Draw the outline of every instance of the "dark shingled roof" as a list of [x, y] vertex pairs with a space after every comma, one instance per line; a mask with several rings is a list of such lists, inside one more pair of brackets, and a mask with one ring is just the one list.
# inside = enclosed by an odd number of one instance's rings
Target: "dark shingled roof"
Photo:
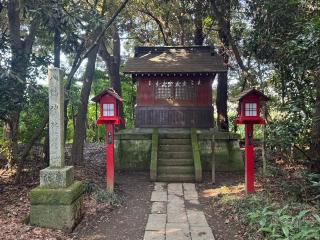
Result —
[[109, 88], [105, 90], [104, 90], [90, 100], [94, 102], [99, 102], [101, 97], [106, 94], [109, 94], [116, 98], [118, 100], [122, 102], [123, 101], [121, 97], [116, 93], [114, 89], [110, 88]]
[[222, 57], [213, 53], [213, 48], [209, 46], [194, 46], [190, 47], [135, 47], [135, 56], [127, 61], [124, 68], [124, 73], [132, 74], [139, 73], [210, 73], [223, 72], [227, 71], [227, 67], [224, 63]]

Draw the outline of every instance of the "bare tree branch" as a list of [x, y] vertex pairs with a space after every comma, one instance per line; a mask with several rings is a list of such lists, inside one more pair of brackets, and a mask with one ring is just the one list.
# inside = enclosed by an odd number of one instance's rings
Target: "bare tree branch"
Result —
[[164, 31], [164, 27], [162, 22], [154, 15], [148, 10], [146, 9], [138, 9], [139, 12], [140, 10], [140, 12], [145, 14], [154, 20], [158, 26], [159, 29], [163, 38], [164, 44], [167, 45], [168, 45], [168, 43], [166, 35]]
[[[242, 87], [242, 89], [243, 91], [245, 87], [248, 79], [249, 78], [251, 77], [249, 71], [249, 69], [245, 66], [241, 57], [241, 55], [237, 46], [230, 31], [226, 31], [225, 34], [227, 37], [230, 44], [236, 60], [238, 64], [244, 75], [244, 83]], [[220, 27], [225, 30], [229, 28], [225, 27], [227, 26], [227, 23], [221, 12], [218, 9], [215, 0], [211, 0], [211, 6], [213, 13], [215, 16], [217, 20]]]

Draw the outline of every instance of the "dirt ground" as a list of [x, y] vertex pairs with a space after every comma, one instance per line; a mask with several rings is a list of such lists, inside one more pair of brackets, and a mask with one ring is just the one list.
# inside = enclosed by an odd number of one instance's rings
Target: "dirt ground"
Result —
[[214, 184], [211, 183], [211, 174], [207, 171], [204, 175], [204, 179], [203, 183], [197, 185], [199, 196], [199, 200], [201, 204], [209, 225], [211, 227], [216, 240], [240, 240], [245, 239], [241, 236], [245, 230], [230, 213], [231, 209], [228, 209], [228, 206], [224, 206], [214, 202], [214, 198], [220, 194], [225, 193], [226, 189], [232, 189], [239, 194], [244, 194], [244, 173], [238, 173], [216, 172], [216, 183]]
[[[39, 184], [39, 170], [44, 167], [40, 162], [30, 161], [25, 165], [22, 182], [18, 185], [13, 184], [12, 177], [14, 171], [6, 171], [0, 168], [0, 240], [69, 240], [73, 239], [90, 240], [142, 240], [145, 226], [151, 206], [150, 199], [153, 185], [149, 180], [149, 172], [115, 172], [115, 191], [121, 203], [115, 206], [108, 205], [107, 203], [98, 202], [93, 192], [84, 197], [85, 217], [72, 233], [66, 233], [61, 231], [31, 226], [25, 223], [30, 210], [30, 204], [28, 198], [28, 192]], [[216, 240], [245, 240], [247, 235], [253, 236], [247, 227], [243, 224], [236, 211], [236, 206], [222, 200], [226, 198], [242, 198], [246, 196], [244, 189], [244, 173], [233, 173], [217, 172], [215, 185], [210, 183], [211, 173], [204, 173], [204, 182], [196, 185], [199, 193], [199, 199]], [[95, 192], [104, 188], [105, 159], [104, 150], [104, 144], [87, 144], [84, 151], [85, 162], [80, 165], [75, 166], [75, 178], [86, 182], [87, 186], [93, 185]], [[282, 187], [278, 182], [289, 183], [294, 186], [301, 186], [293, 180], [297, 178], [296, 169], [288, 168], [273, 177], [260, 178], [258, 173], [256, 180], [256, 191], [267, 190], [276, 201], [283, 201], [292, 193], [292, 186]], [[66, 147], [66, 160], [70, 157], [70, 146]]]
[[153, 186], [150, 182], [148, 173], [142, 172], [131, 173], [125, 172], [127, 173], [121, 173], [116, 176], [116, 191], [123, 199], [123, 205], [106, 214], [103, 212], [99, 214], [93, 219], [88, 219], [80, 224], [75, 230], [74, 234], [78, 237], [76, 239], [91, 240], [135, 240], [143, 239], [144, 230], [151, 207], [150, 199]]
[[[13, 177], [14, 171], [7, 171], [0, 169], [0, 235], [0, 240], [14, 240], [18, 239], [39, 240], [46, 240], [95, 239], [114, 240], [136, 240], [143, 239], [144, 228], [146, 224], [148, 214], [151, 206], [149, 202], [153, 185], [149, 180], [149, 175], [145, 172], [115, 172], [115, 192], [121, 200], [120, 206], [111, 206], [105, 203], [101, 203], [97, 202], [93, 194], [86, 195], [84, 199], [85, 215], [80, 224], [76, 227], [72, 233], [67, 233], [57, 230], [36, 227], [23, 223], [30, 211], [30, 203], [28, 197], [28, 192], [39, 184], [39, 170], [44, 166], [40, 163], [30, 161], [25, 167], [21, 184], [17, 185], [13, 184]], [[92, 183], [94, 187], [102, 189], [104, 185], [105, 161], [104, 148], [104, 144], [87, 144], [84, 153], [85, 159], [84, 163], [75, 167], [75, 179]], [[68, 161], [70, 154], [70, 147], [66, 146], [66, 158]], [[36, 167], [31, 171], [31, 167]]]

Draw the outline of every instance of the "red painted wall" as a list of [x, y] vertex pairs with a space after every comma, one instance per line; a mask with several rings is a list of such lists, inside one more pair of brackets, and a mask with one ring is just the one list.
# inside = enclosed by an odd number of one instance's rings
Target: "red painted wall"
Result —
[[[190, 76], [191, 77], [184, 76], [180, 76], [172, 77], [174, 76], [166, 77], [150, 77], [147, 76], [143, 77], [136, 77], [137, 91], [137, 106], [196, 106], [203, 107], [212, 105], [212, 86], [211, 76], [196, 76], [198, 77]], [[160, 81], [181, 81], [179, 82], [185, 81], [189, 84], [192, 80], [194, 82], [194, 86], [195, 92], [193, 100], [159, 99], [155, 99], [155, 89], [157, 80]], [[200, 79], [200, 85], [197, 84]]]

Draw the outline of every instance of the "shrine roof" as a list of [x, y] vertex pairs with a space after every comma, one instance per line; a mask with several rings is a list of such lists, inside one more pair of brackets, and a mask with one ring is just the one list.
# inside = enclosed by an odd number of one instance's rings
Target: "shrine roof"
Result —
[[250, 95], [252, 94], [257, 95], [259, 96], [261, 100], [266, 101], [271, 99], [260, 91], [254, 88], [249, 88], [251, 89], [248, 89], [242, 92], [237, 96], [233, 99], [238, 101], [244, 98], [245, 96]]
[[124, 67], [124, 73], [132, 74], [139, 73], [209, 73], [226, 72], [228, 67], [224, 63], [223, 58], [213, 52], [213, 48], [209, 46], [198, 46], [184, 47], [173, 47], [135, 47], [135, 55], [133, 58], [129, 58]]
[[123, 101], [121, 97], [116, 93], [114, 89], [110, 88], [107, 89], [101, 92], [90, 100], [94, 102], [99, 102], [101, 97], [107, 94], [108, 94], [114, 97], [118, 100], [122, 102]]

